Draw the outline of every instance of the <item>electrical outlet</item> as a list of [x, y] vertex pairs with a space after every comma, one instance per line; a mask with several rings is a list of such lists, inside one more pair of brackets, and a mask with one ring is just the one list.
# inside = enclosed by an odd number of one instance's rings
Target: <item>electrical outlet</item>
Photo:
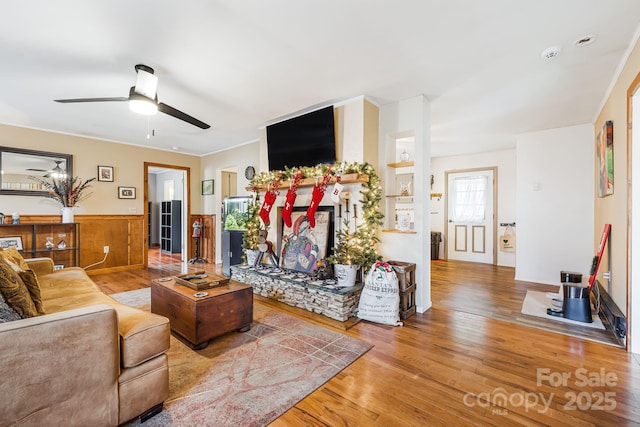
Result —
[[109, 248], [110, 250], [109, 246], [104, 246], [104, 248], [103, 249], [105, 254], [108, 254], [109, 252]]

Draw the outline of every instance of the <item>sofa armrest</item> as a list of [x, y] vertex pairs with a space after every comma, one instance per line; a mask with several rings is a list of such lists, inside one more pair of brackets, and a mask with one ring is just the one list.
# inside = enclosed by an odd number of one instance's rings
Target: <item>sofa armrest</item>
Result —
[[116, 310], [104, 304], [92, 306], [0, 324], [0, 397], [0, 425], [70, 425], [118, 425], [119, 336]]
[[54, 263], [52, 259], [44, 257], [40, 257], [38, 258], [29, 258], [25, 259], [26, 262], [36, 275], [37, 276], [42, 276], [46, 274], [52, 273], [54, 270]]

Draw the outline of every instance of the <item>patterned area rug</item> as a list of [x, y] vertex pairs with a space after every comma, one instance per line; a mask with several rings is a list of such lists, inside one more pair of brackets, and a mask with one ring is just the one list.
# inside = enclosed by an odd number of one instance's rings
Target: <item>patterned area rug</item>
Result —
[[[172, 334], [169, 356], [170, 395], [162, 412], [146, 422], [142, 426], [265, 426], [326, 382], [374, 346], [367, 343], [318, 326], [258, 304], [254, 304], [254, 319], [250, 331], [244, 333], [233, 332], [214, 339], [205, 349], [197, 351], [192, 350]], [[143, 289], [110, 296], [128, 305], [149, 309], [150, 289]], [[141, 425], [137, 420], [126, 425], [131, 426]]]

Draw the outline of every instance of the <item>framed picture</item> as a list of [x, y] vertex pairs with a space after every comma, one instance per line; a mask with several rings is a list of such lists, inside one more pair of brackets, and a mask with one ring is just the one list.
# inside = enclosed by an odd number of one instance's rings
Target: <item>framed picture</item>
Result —
[[114, 180], [114, 171], [113, 167], [109, 166], [98, 166], [97, 176], [97, 180], [100, 181], [109, 182], [113, 182]]
[[598, 169], [598, 197], [602, 198], [607, 196], [613, 194], [614, 190], [613, 148], [613, 125], [612, 121], [606, 121], [601, 132], [596, 136], [596, 154]]
[[306, 208], [300, 207], [294, 207], [291, 214], [292, 226], [288, 228], [283, 220], [282, 229], [281, 246], [280, 267], [305, 272], [313, 272], [316, 268], [316, 261], [326, 258], [329, 254], [329, 250], [333, 245], [333, 223], [332, 218], [333, 206], [320, 206], [315, 213], [316, 228], [310, 229]]
[[202, 183], [202, 195], [213, 195], [214, 193], [214, 180], [212, 179], [210, 180], [203, 180]]
[[118, 198], [121, 199], [135, 199], [136, 197], [136, 188], [134, 187], [118, 187]]
[[12, 247], [16, 248], [18, 250], [22, 250], [23, 248], [22, 238], [19, 236], [15, 236], [17, 237], [1, 237], [0, 240], [0, 248], [5, 249], [11, 248]]

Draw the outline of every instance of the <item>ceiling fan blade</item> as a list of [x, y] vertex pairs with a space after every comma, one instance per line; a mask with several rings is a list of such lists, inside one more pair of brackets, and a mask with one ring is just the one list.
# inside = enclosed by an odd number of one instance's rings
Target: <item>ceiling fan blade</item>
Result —
[[166, 104], [162, 103], [158, 103], [158, 110], [164, 113], [184, 121], [198, 127], [202, 129], [207, 129], [211, 126], [193, 117], [170, 106]]
[[110, 102], [115, 101], [119, 102], [123, 101], [127, 101], [130, 99], [127, 97], [113, 97], [109, 98], [91, 98], [69, 99], [58, 99], [53, 101], [63, 103], [70, 103], [91, 102]]

